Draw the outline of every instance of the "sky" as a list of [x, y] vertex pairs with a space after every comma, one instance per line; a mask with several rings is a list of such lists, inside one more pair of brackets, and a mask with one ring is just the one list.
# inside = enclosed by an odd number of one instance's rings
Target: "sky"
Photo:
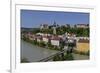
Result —
[[51, 25], [55, 22], [54, 21], [58, 24], [60, 25], [69, 24], [73, 25], [76, 24], [89, 24], [89, 13], [84, 13], [80, 12], [82, 13], [78, 12], [63, 12], [49, 11], [43, 11], [29, 10], [21, 10], [21, 27], [32, 28], [39, 27], [41, 23], [42, 24], [46, 24]]

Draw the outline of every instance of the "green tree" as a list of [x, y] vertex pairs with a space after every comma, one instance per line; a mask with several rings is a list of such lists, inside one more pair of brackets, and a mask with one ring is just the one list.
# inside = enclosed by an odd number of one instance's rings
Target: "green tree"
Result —
[[74, 60], [74, 58], [72, 54], [71, 53], [67, 53], [64, 57], [65, 60]]

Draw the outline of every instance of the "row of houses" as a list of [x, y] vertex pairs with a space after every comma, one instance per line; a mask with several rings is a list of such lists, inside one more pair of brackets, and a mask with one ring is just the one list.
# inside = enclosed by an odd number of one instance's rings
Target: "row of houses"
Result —
[[35, 34], [29, 33], [24, 35], [25, 36], [31, 40], [33, 41], [34, 40], [38, 41], [36, 42], [41, 42], [42, 41], [46, 43], [51, 43], [51, 45], [58, 46], [59, 47], [60, 46], [62, 42], [70, 42], [70, 43], [74, 41], [76, 39], [72, 37], [68, 37], [68, 35], [64, 34], [66, 35], [54, 35], [48, 34], [38, 33], [34, 35]]
[[68, 48], [67, 44], [70, 43], [74, 43], [76, 46], [75, 50], [76, 48], [76, 50], [85, 52], [89, 50], [89, 37], [76, 37], [76, 35], [74, 34], [65, 33], [64, 35], [57, 35], [47, 34], [41, 33], [33, 34], [29, 32], [30, 33], [24, 34], [22, 35], [28, 38], [33, 41], [36, 40], [38, 42], [39, 42], [43, 41], [45, 44], [50, 43], [50, 44], [59, 48], [60, 47], [62, 43], [64, 43], [63, 47], [65, 48], [63, 49], [68, 49]]
[[60, 46], [61, 38], [57, 36], [53, 36], [49, 35], [51, 36], [41, 35], [33, 35], [29, 36], [29, 39], [32, 40], [36, 40], [37, 42], [41, 42], [42, 41], [46, 43], [50, 42], [52, 46], [53, 45], [56, 46]]

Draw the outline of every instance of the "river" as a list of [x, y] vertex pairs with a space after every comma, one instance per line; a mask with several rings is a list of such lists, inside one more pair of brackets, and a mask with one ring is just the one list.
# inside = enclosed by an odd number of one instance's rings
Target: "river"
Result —
[[53, 50], [52, 50], [44, 48], [39, 47], [31, 44], [22, 40], [21, 41], [21, 57], [22, 59], [25, 58], [30, 62], [35, 62], [47, 57], [54, 54], [58, 52], [59, 51]]
[[[52, 55], [58, 52], [59, 51], [53, 50], [52, 50], [44, 48], [39, 47], [31, 44], [22, 40], [21, 41], [21, 59], [25, 58], [30, 62], [36, 62], [47, 57]], [[89, 59], [89, 56], [77, 54], [72, 53], [72, 54], [74, 58], [74, 60], [85, 60]]]

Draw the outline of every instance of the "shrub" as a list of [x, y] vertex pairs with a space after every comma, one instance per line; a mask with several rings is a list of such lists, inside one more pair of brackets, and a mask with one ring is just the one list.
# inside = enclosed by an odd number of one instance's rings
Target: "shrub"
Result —
[[86, 55], [89, 56], [90, 55], [90, 51], [85, 52], [74, 50], [74, 53], [82, 55]]
[[72, 54], [70, 52], [68, 55], [67, 53], [64, 57], [65, 60], [74, 60], [74, 58]]
[[54, 57], [53, 60], [54, 61], [60, 61], [61, 59], [59, 55], [58, 55]]
[[40, 43], [39, 41], [39, 46], [41, 47], [45, 47], [46, 46], [45, 42], [41, 41]]

